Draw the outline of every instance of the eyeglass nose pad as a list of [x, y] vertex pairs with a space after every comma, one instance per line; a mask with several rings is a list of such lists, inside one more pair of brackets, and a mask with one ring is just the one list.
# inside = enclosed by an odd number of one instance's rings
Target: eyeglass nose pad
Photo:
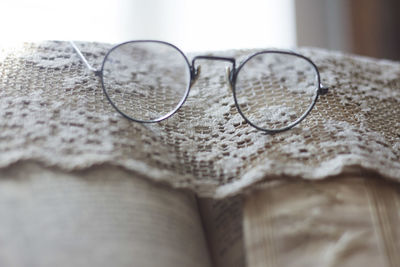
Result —
[[226, 72], [229, 89], [231, 90], [232, 93], [233, 91], [231, 77], [231, 69], [230, 67], [226, 67]]

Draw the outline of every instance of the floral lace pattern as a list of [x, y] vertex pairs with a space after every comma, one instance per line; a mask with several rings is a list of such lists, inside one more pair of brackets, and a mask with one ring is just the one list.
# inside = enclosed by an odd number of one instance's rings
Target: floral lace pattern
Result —
[[[165, 121], [155, 124], [141, 124], [128, 121], [115, 111], [104, 96], [99, 79], [87, 70], [68, 43], [64, 42], [26, 43], [18, 47], [0, 49], [0, 167], [6, 167], [18, 161], [33, 161], [67, 170], [77, 170], [105, 164], [120, 166], [154, 180], [166, 182], [175, 187], [191, 189], [203, 196], [222, 197], [240, 192], [244, 188], [264, 179], [278, 179], [283, 176], [296, 177], [307, 179], [319, 179], [338, 174], [349, 168], [376, 172], [387, 178], [400, 180], [400, 63], [373, 59], [315, 49], [299, 49], [301, 53], [311, 58], [319, 68], [323, 83], [331, 88], [329, 93], [320, 97], [315, 107], [304, 121], [289, 131], [272, 135], [265, 134], [246, 124], [235, 108], [234, 101], [224, 73], [225, 63], [201, 61], [202, 71], [198, 80], [191, 89], [188, 99], [177, 113]], [[95, 43], [78, 43], [83, 53], [94, 66], [99, 66], [110, 45]], [[254, 51], [240, 50], [214, 53], [225, 56], [235, 56], [240, 60]]]

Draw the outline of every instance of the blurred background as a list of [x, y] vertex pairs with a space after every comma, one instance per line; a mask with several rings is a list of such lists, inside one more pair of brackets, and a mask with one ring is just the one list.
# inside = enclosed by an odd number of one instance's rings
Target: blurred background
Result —
[[172, 42], [185, 51], [219, 50], [241, 48], [291, 48], [297, 46], [312, 46], [376, 57], [400, 60], [400, 0], [221, 0], [205, 0], [199, 1], [179, 0], [38, 0], [0, 0], [0, 44], [22, 41], [53, 40], [77, 40], [116, 43], [133, 39], [159, 39]]

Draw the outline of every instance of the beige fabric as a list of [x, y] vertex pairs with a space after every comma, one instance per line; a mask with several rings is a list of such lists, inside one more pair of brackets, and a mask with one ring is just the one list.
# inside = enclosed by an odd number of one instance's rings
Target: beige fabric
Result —
[[[267, 177], [292, 176], [308, 179], [318, 179], [337, 174], [348, 168], [370, 170], [392, 179], [400, 179], [400, 63], [383, 61], [314, 49], [301, 49], [300, 52], [312, 58], [320, 69], [323, 83], [331, 88], [329, 94], [321, 96], [313, 111], [301, 124], [289, 131], [274, 135], [268, 135], [245, 124], [234, 105], [233, 98], [225, 77], [225, 63], [201, 61], [202, 75], [192, 89], [184, 106], [171, 118], [161, 123], [144, 125], [131, 122], [121, 117], [106, 100], [97, 77], [87, 71], [67, 42], [46, 42], [42, 43], [31, 43], [2, 49], [0, 55], [0, 166], [5, 167], [15, 162], [27, 160], [35, 161], [67, 170], [84, 169], [94, 165], [110, 164], [120, 166], [154, 180], [165, 181], [176, 187], [189, 188], [204, 196], [221, 197], [239, 192], [244, 188]], [[98, 67], [110, 45], [94, 43], [78, 43], [80, 48], [94, 66]], [[215, 55], [234, 56], [242, 59], [252, 51], [224, 51]]]

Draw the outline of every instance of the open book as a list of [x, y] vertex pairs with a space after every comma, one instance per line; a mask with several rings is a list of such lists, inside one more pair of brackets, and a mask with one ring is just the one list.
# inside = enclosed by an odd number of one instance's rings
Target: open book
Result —
[[[32, 163], [19, 163], [0, 171], [0, 266], [24, 267], [37, 266], [73, 266], [77, 267], [98, 266], [174, 266], [217, 267], [224, 266], [243, 267], [268, 266], [389, 266], [398, 266], [400, 259], [398, 255], [400, 232], [398, 228], [400, 217], [398, 210], [400, 199], [400, 188], [396, 184], [364, 177], [347, 176], [322, 182], [292, 181], [265, 184], [244, 199], [238, 197], [221, 200], [199, 198], [189, 191], [178, 190], [146, 180], [118, 167], [98, 166], [85, 171], [66, 172]], [[244, 223], [242, 234], [242, 219]]]
[[242, 232], [241, 199], [237, 198], [222, 200], [201, 199], [188, 191], [177, 190], [145, 180], [119, 168], [107, 166], [101, 166], [78, 172], [65, 172], [32, 163], [21, 163], [0, 171], [0, 266], [42, 266], [64, 266], [85, 267], [90, 266], [105, 267], [111, 266], [220, 267], [228, 266], [237, 267], [245, 266]]

